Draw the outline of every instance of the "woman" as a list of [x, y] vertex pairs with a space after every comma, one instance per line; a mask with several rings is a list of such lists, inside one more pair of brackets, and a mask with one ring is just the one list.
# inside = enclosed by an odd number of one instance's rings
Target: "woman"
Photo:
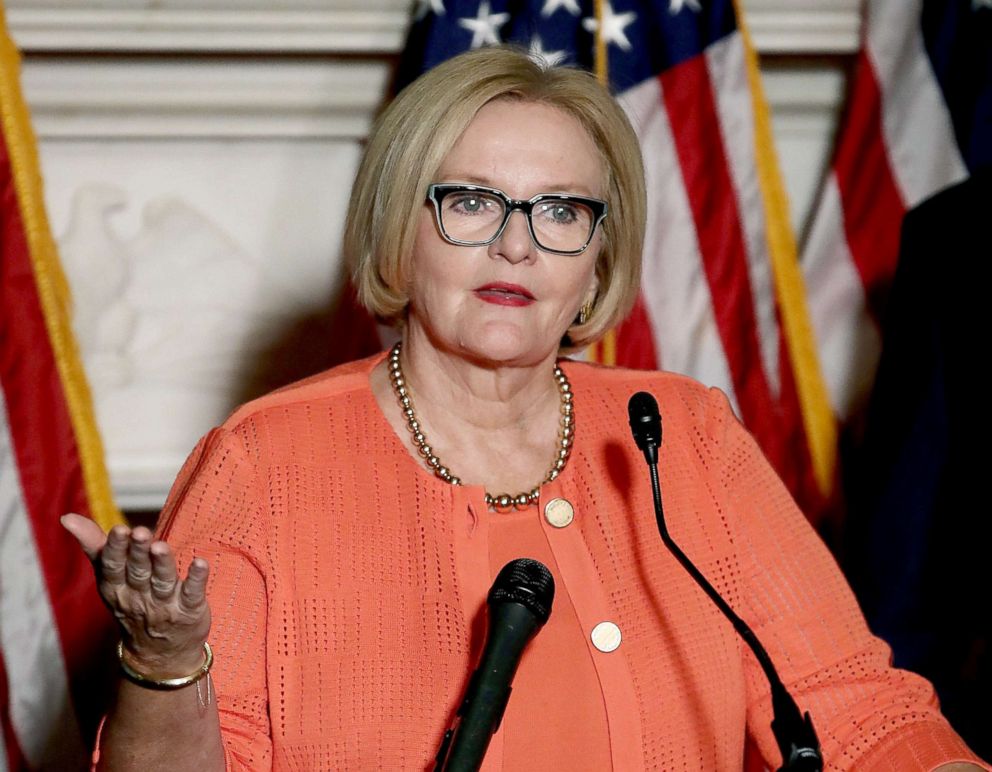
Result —
[[589, 344], [625, 315], [636, 295], [646, 198], [636, 140], [622, 112], [588, 74], [543, 69], [518, 52], [488, 48], [443, 63], [404, 91], [377, 124], [355, 184], [345, 239], [360, 297], [371, 311], [401, 326], [401, 347], [310, 379], [245, 406], [201, 442], [180, 474], [154, 538], [146, 529], [115, 528], [107, 539], [81, 517], [65, 522], [97, 564], [102, 593], [121, 623], [123, 681], [101, 739], [101, 762], [112, 768], [281, 769], [428, 768], [483, 642], [485, 595], [498, 569], [513, 557], [536, 557], [552, 569], [558, 590], [551, 619], [525, 652], [502, 726], [488, 750], [488, 769], [739, 769], [747, 733], [775, 766], [766, 683], [731, 628], [658, 542], [646, 474], [624, 426], [626, 398], [644, 388], [658, 396], [667, 429], [660, 470], [671, 530], [704, 573], [758, 631], [800, 705], [812, 712], [830, 768], [926, 769], [973, 758], [939, 715], [927, 682], [888, 668], [886, 646], [870, 636], [843, 579], [720, 394], [673, 375], [612, 370], [558, 360], [561, 346]]

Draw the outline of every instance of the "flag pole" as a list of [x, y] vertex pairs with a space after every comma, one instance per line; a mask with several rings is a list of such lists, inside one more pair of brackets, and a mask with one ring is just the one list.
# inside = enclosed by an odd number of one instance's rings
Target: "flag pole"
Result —
[[96, 425], [90, 392], [71, 326], [71, 293], [60, 263], [45, 211], [42, 190], [42, 183], [34, 135], [30, 125], [27, 107], [19, 87], [20, 55], [9, 35], [0, 5], [0, 120], [11, 160], [11, 172], [27, 239], [27, 245], [46, 327], [64, 392], [79, 454], [86, 496], [90, 509], [89, 514], [105, 531], [124, 520], [114, 502], [108, 474], [104, 462], [104, 450]]
[[[604, 13], [603, 9], [605, 0], [594, 0], [594, 10], [597, 23], [594, 38], [594, 69], [596, 77], [603, 86], [609, 88], [608, 56], [606, 42], [602, 34]], [[616, 328], [607, 331], [601, 340], [589, 347], [589, 358], [600, 363], [612, 366], [616, 364], [617, 358], [616, 345], [617, 337]]]
[[788, 202], [774, 150], [769, 109], [763, 91], [757, 57], [750, 38], [740, 0], [734, 0], [739, 30], [742, 37], [754, 118], [755, 154], [759, 185], [764, 203], [766, 233], [776, 297], [781, 315], [783, 333], [795, 382], [815, 479], [821, 493], [826, 497], [833, 489], [837, 455], [837, 423], [823, 376], [806, 297], [806, 291], [798, 260], [797, 246], [789, 222]]

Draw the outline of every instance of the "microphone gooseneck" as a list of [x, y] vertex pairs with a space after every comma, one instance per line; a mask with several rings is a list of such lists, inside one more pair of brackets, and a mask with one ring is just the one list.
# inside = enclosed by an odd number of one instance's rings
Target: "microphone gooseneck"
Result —
[[489, 616], [486, 640], [480, 661], [469, 682], [463, 702], [457, 712], [457, 724], [446, 732], [436, 756], [435, 772], [474, 772], [480, 768], [491, 739], [499, 725], [511, 692], [511, 683], [525, 647], [550, 617], [555, 588], [553, 576], [545, 565], [535, 559], [521, 558], [507, 563], [499, 572], [487, 596]]
[[753, 631], [734, 611], [689, 559], [670, 536], [665, 522], [657, 467], [658, 449], [661, 439], [661, 425], [657, 402], [648, 392], [636, 392], [628, 402], [628, 417], [635, 442], [644, 455], [649, 467], [656, 520], [663, 543], [731, 623], [739, 635], [752, 650], [769, 682], [773, 707], [773, 720], [771, 726], [783, 759], [779, 772], [821, 772], [823, 763], [818, 740], [809, 713], [803, 714], [782, 682], [771, 659]]

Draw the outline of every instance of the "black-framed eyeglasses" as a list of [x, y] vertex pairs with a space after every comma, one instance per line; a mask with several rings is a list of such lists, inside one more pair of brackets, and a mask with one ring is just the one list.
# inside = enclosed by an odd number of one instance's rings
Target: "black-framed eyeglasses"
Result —
[[514, 200], [500, 190], [483, 186], [452, 183], [438, 183], [428, 186], [427, 199], [432, 203], [439, 229], [444, 239], [455, 245], [482, 246], [494, 242], [502, 233], [512, 213], [518, 209], [525, 214], [532, 240], [541, 250], [562, 255], [579, 255], [589, 246], [596, 228], [608, 214], [607, 202], [598, 199], [568, 194], [551, 193], [538, 195], [528, 200]]

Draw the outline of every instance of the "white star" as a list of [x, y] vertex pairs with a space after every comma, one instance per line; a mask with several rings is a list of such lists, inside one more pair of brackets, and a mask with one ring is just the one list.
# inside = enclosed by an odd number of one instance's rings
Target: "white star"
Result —
[[559, 7], [564, 7], [572, 16], [579, 16], [581, 11], [577, 0], [545, 0], [541, 15], [546, 18], [551, 16]]
[[992, 0], [973, 0], [972, 5], [972, 10], [978, 10], [982, 8], [988, 8], [992, 9]]
[[[603, 3], [603, 23], [602, 36], [607, 44], [614, 43], [625, 51], [631, 50], [631, 44], [625, 33], [625, 28], [637, 18], [637, 14], [633, 12], [627, 12], [617, 15], [608, 1]], [[598, 25], [597, 19], [591, 17], [583, 20], [583, 27], [590, 32], [596, 32]]]
[[550, 68], [559, 65], [565, 60], [567, 55], [565, 51], [561, 50], [557, 51], [544, 51], [539, 37], [535, 35], [532, 40], [529, 49], [530, 57], [546, 68]]
[[510, 17], [510, 13], [490, 13], [490, 5], [489, 0], [483, 0], [479, 7], [478, 16], [474, 19], [458, 19], [459, 25], [474, 33], [470, 48], [475, 49], [488, 44], [497, 45], [501, 43], [497, 29], [506, 23]]
[[444, 15], [445, 11], [443, 0], [417, 0], [414, 15], [414, 20], [418, 21], [425, 17], [429, 12], [439, 16]]
[[690, 10], [697, 12], [702, 10], [699, 4], [699, 0], [670, 0], [669, 14], [674, 15], [678, 13], [685, 7], [688, 6]]

